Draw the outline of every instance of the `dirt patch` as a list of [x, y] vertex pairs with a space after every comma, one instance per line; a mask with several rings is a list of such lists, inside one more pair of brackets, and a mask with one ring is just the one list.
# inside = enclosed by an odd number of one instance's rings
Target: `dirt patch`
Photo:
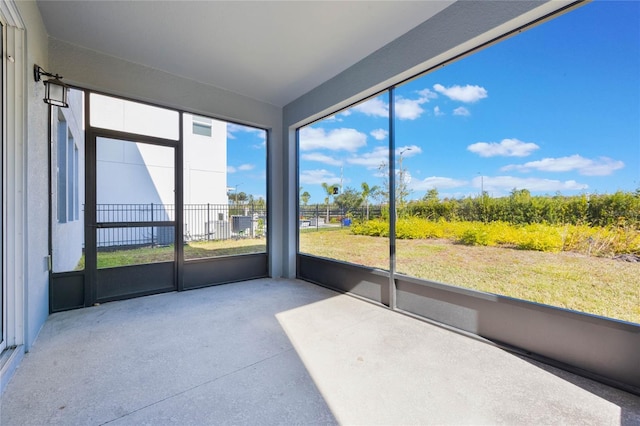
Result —
[[640, 263], [640, 257], [639, 255], [631, 254], [620, 254], [622, 255], [617, 255], [612, 258], [615, 260], [636, 263]]

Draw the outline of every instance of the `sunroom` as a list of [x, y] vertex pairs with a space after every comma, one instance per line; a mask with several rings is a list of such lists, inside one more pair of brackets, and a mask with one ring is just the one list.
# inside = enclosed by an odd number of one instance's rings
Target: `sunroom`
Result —
[[[620, 420], [640, 417], [633, 408], [640, 390], [640, 109], [638, 4], [631, 2], [73, 2], [73, 1], [2, 1], [3, 121], [2, 203], [2, 390], [28, 377], [40, 343], [54, 345], [51, 335], [63, 321], [86, 321], [99, 329], [94, 311], [144, 324], [145, 315], [117, 316], [115, 305], [144, 310], [162, 298], [180, 307], [187, 295], [193, 299], [194, 310], [241, 310], [243, 301], [258, 317], [238, 312], [237, 321], [266, 321], [258, 313], [265, 305], [297, 353], [301, 373], [328, 407], [319, 422], [362, 423], [371, 420], [356, 398], [354, 411], [362, 416], [349, 417], [340, 407], [337, 388], [312, 361], [347, 343], [331, 339], [331, 344], [313, 346], [314, 326], [322, 315], [331, 315], [337, 327], [344, 305], [345, 326], [390, 314], [389, 320], [435, 328], [627, 396], [609, 399], [622, 407]], [[46, 88], [60, 81], [66, 85], [64, 105], [43, 102]], [[299, 417], [268, 417], [266, 423], [309, 422], [314, 419]], [[388, 374], [406, 374], [424, 367], [409, 361]], [[120, 417], [63, 417], [57, 421], [95, 421], [97, 423]], [[415, 417], [414, 422], [456, 422], [456, 417]], [[459, 421], [509, 421], [508, 417], [458, 417]], [[224, 329], [234, 329], [234, 315], [214, 320]], [[391, 347], [404, 333], [399, 324], [388, 337]], [[409, 422], [412, 417], [383, 417], [385, 422]], [[242, 422], [242, 417], [209, 419], [209, 422]], [[325, 312], [320, 307], [327, 299], [335, 303]], [[144, 421], [144, 417], [123, 417], [124, 422]], [[407, 350], [425, 351], [424, 341]], [[380, 324], [359, 331], [374, 334]], [[303, 306], [320, 317], [305, 317]], [[412, 339], [420, 340], [420, 331], [411, 331]]]

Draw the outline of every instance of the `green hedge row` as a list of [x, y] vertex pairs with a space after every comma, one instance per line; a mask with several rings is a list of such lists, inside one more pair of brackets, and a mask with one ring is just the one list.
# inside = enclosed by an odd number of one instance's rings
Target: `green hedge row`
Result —
[[557, 224], [586, 224], [603, 227], [622, 223], [640, 227], [640, 189], [634, 193], [621, 191], [611, 194], [598, 194], [571, 196], [532, 196], [528, 190], [514, 190], [509, 197], [492, 198], [485, 193], [482, 197], [439, 200], [436, 193], [429, 194], [423, 200], [409, 202], [399, 214], [405, 217], [418, 217], [432, 220], [493, 222], [500, 221], [516, 224], [532, 224], [536, 223]]

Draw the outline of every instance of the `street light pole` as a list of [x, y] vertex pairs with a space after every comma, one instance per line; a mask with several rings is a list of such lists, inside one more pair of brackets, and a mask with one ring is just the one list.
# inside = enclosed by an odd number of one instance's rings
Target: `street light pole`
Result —
[[482, 216], [483, 221], [486, 221], [486, 210], [484, 192], [484, 176], [479, 171], [478, 173], [481, 178], [481, 196]]
[[405, 148], [399, 152], [399, 173], [398, 186], [400, 194], [399, 193], [401, 207], [404, 207], [404, 193], [403, 195], [405, 182], [404, 181], [404, 171], [402, 166], [403, 158], [403, 154], [408, 151], [410, 151], [413, 149], [411, 147], [407, 147]]
[[236, 209], [237, 209], [239, 204], [238, 195], [238, 187], [244, 183], [240, 183], [235, 185], [235, 201]]

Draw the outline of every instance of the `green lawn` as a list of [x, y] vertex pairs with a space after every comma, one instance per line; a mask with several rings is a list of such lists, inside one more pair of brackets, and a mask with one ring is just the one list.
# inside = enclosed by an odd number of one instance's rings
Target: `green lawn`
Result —
[[[440, 239], [397, 240], [397, 272], [416, 277], [507, 296], [633, 322], [640, 323], [640, 263], [631, 263], [564, 252], [552, 253], [496, 247], [467, 246]], [[348, 228], [326, 228], [318, 231], [311, 230], [300, 233], [300, 252], [388, 270], [388, 238], [352, 235]]]
[[[186, 260], [224, 256], [266, 252], [266, 239], [257, 239], [245, 238], [236, 240], [232, 239], [228, 240], [190, 242], [184, 246], [184, 252]], [[106, 268], [140, 264], [170, 261], [174, 261], [174, 245], [168, 246], [156, 247], [148, 247], [125, 250], [105, 251], [98, 252], [98, 268]], [[84, 255], [80, 261], [76, 269], [80, 270], [84, 268]]]
[[[640, 263], [632, 263], [566, 252], [554, 253], [506, 248], [462, 245], [443, 239], [415, 239], [411, 240], [397, 240], [397, 269], [400, 273], [425, 279], [599, 315], [632, 322], [640, 323]], [[349, 228], [327, 228], [300, 230], [300, 252], [381, 269], [388, 270], [388, 238], [350, 234]], [[266, 252], [266, 239], [240, 239], [220, 241], [192, 242], [184, 246], [185, 258], [189, 259]], [[98, 253], [98, 267], [103, 268], [173, 260], [174, 246], [147, 248]], [[83, 267], [83, 259], [79, 267]]]

